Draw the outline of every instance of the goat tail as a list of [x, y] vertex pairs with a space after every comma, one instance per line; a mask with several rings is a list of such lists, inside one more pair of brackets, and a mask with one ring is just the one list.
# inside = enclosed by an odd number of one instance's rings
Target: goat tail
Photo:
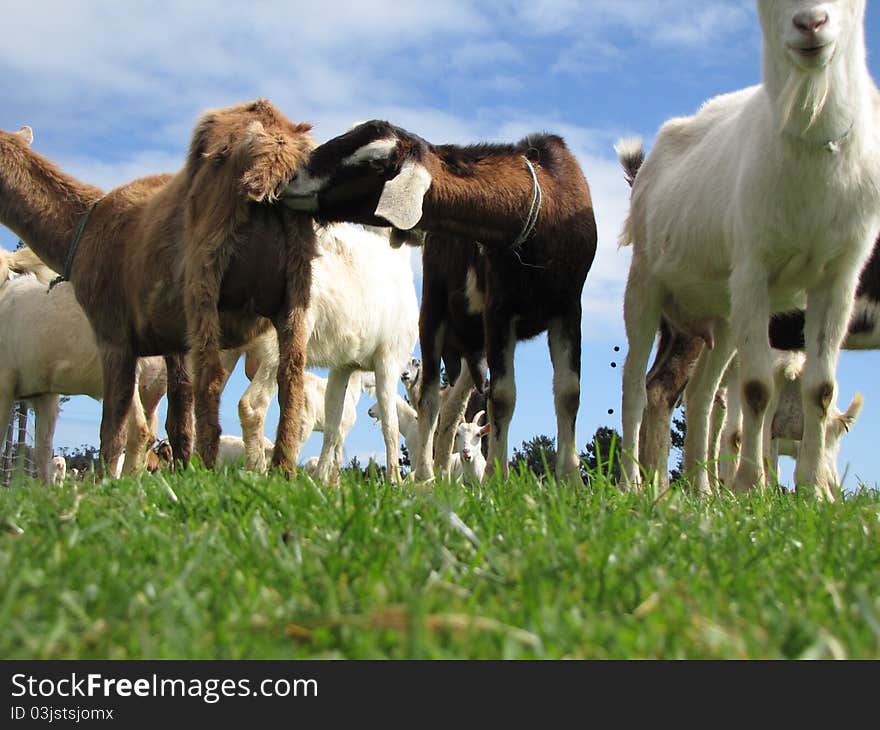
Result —
[[624, 171], [625, 178], [631, 188], [634, 183], [637, 174], [645, 158], [642, 139], [638, 137], [621, 138], [614, 146], [615, 151], [617, 154]]

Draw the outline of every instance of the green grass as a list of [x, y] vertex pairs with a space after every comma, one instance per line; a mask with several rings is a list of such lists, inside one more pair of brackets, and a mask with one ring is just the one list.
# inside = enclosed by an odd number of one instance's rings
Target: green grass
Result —
[[699, 500], [678, 492], [658, 501], [649, 495], [622, 495], [606, 483], [577, 489], [520, 475], [473, 490], [441, 484], [430, 491], [357, 480], [336, 489], [234, 471], [219, 474], [194, 469], [178, 474], [56, 489], [31, 483], [0, 491], [0, 658], [604, 658], [879, 657], [880, 645], [880, 494], [866, 489], [832, 505], [779, 494]]

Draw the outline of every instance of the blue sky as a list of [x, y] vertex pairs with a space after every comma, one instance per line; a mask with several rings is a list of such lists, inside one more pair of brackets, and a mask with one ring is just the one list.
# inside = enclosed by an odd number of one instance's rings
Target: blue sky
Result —
[[[81, 179], [108, 188], [145, 174], [176, 171], [182, 164], [192, 128], [202, 110], [265, 96], [294, 119], [312, 122], [319, 142], [337, 135], [357, 121], [383, 117], [436, 143], [514, 140], [532, 131], [561, 133], [577, 153], [593, 191], [599, 233], [599, 252], [584, 291], [582, 402], [578, 420], [578, 442], [581, 449], [599, 424], [619, 428], [620, 368], [626, 347], [620, 303], [630, 254], [616, 245], [629, 196], [611, 147], [618, 136], [639, 134], [649, 146], [659, 125], [669, 117], [693, 113], [706, 98], [760, 81], [760, 34], [752, 0], [582, 0], [377, 2], [232, 2], [225, 0], [144, 3], [35, 1], [4, 4], [4, 41], [0, 46], [0, 128], [13, 130], [26, 123], [35, 129], [35, 148]], [[867, 400], [860, 420], [843, 442], [840, 468], [874, 485], [880, 468], [874, 428], [880, 423], [880, 383], [874, 377], [880, 354], [843, 353], [839, 374], [841, 405], [860, 389]], [[540, 433], [555, 434], [549, 358], [544, 336], [517, 348], [518, 402], [511, 429], [511, 446]], [[56, 446], [97, 443], [101, 404], [79, 396], [65, 406], [56, 433]], [[345, 451], [362, 459], [384, 453], [380, 433], [367, 416], [365, 398]], [[236, 405], [246, 381], [239, 368], [224, 394], [220, 416], [225, 433], [240, 434]], [[866, 31], [872, 75], [880, 77], [880, 8], [869, 2]], [[0, 226], [0, 247], [14, 248], [15, 236]], [[303, 457], [318, 453], [320, 434], [308, 441]], [[266, 425], [273, 437], [278, 407], [273, 405]]]

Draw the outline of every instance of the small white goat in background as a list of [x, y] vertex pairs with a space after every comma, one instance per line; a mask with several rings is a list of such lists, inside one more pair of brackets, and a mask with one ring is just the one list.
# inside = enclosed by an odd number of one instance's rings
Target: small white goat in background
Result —
[[[417, 452], [419, 441], [418, 414], [414, 407], [401, 396], [397, 395], [395, 401], [396, 413], [400, 434], [403, 438], [408, 452], [412, 459]], [[378, 403], [374, 403], [368, 410], [368, 414], [376, 422], [381, 422], [381, 415]]]
[[55, 486], [62, 486], [66, 477], [67, 472], [66, 459], [62, 456], [53, 456], [51, 462], [51, 483]]
[[478, 484], [482, 482], [486, 467], [486, 459], [482, 452], [482, 438], [489, 433], [491, 427], [488, 423], [480, 425], [480, 421], [486, 413], [481, 409], [470, 422], [464, 421], [457, 426], [455, 437], [455, 451], [453, 455], [453, 465], [452, 474], [454, 478], [459, 478], [467, 483]]

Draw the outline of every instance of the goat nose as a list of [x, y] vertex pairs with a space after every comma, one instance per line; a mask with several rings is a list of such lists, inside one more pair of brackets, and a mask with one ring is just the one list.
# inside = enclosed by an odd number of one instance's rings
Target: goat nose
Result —
[[827, 11], [814, 9], [798, 12], [793, 18], [793, 23], [798, 30], [807, 35], [815, 35], [827, 22], [829, 17]]

